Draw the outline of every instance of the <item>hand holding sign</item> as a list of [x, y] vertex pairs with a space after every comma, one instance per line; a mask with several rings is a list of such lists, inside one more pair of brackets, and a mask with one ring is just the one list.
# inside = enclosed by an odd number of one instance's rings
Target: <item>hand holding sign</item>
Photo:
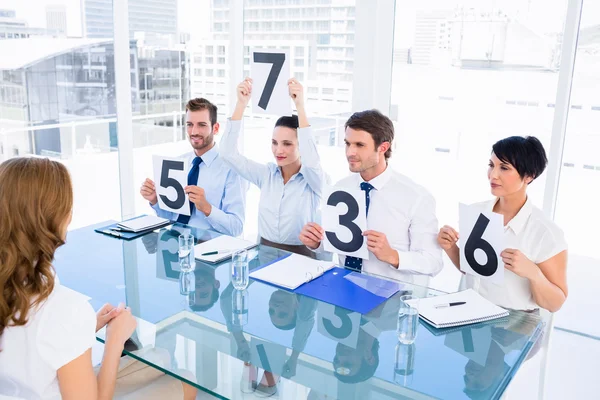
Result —
[[366, 229], [366, 201], [364, 192], [360, 190], [345, 189], [332, 187], [327, 187], [324, 191], [322, 206], [324, 237], [324, 249], [328, 251], [360, 258], [365, 259], [369, 258], [367, 243], [363, 234]]
[[153, 157], [155, 184], [155, 189], [159, 206], [161, 209], [172, 212], [189, 216], [190, 214], [189, 199], [184, 189], [187, 185], [188, 162], [185, 160], [176, 159], [154, 155]]
[[505, 249], [501, 254], [502, 260], [504, 263], [505, 268], [511, 271], [519, 276], [530, 280], [534, 278], [536, 274], [540, 271], [539, 267], [532, 261], [527, 258], [522, 252], [516, 249]]
[[504, 269], [501, 260], [500, 254], [504, 246], [503, 235], [503, 219], [502, 215], [487, 211], [481, 212], [479, 208], [460, 204], [459, 208], [460, 230], [462, 237], [466, 239], [460, 250], [460, 263], [461, 271], [490, 280], [494, 283], [499, 284], [503, 283], [504, 273]]
[[292, 116], [292, 111], [289, 99], [289, 90], [287, 81], [290, 74], [289, 51], [260, 49], [252, 49], [251, 54], [251, 63], [250, 70], [253, 80], [252, 101], [253, 105], [252, 109], [254, 113], [269, 114], [273, 114], [281, 116], [285, 115]]

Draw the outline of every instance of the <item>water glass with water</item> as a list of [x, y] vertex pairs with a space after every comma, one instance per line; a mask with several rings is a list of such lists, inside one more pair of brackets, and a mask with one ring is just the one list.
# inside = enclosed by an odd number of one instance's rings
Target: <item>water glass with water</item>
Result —
[[194, 236], [190, 234], [183, 234], [179, 236], [179, 258], [180, 268], [182, 272], [188, 272], [193, 270], [195, 265], [194, 252]]
[[195, 292], [195, 275], [193, 271], [189, 271], [187, 272], [182, 272], [179, 277], [180, 293], [182, 295], [189, 295]]
[[234, 326], [245, 326], [248, 322], [249, 295], [248, 290], [234, 290], [232, 294], [232, 322]]
[[411, 344], [415, 341], [417, 334], [417, 330], [419, 323], [419, 298], [411, 295], [405, 295], [400, 298], [401, 301], [398, 316], [397, 332], [400, 343], [405, 344]]
[[238, 290], [243, 290], [247, 288], [249, 283], [249, 273], [248, 258], [248, 254], [247, 250], [243, 249], [233, 253], [232, 257], [231, 268], [231, 282], [233, 287]]
[[416, 348], [415, 344], [405, 344], [398, 342], [395, 349], [394, 379], [395, 382], [404, 386], [409, 386], [412, 382], [412, 377], [414, 369], [415, 352]]

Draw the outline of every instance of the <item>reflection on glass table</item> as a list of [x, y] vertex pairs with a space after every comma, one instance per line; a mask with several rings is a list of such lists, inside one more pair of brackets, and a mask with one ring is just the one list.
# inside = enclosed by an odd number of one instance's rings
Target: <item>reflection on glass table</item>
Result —
[[[241, 399], [249, 392], [259, 395], [273, 395], [279, 398], [320, 399], [408, 398], [499, 399], [541, 333], [541, 319], [536, 315], [514, 312], [507, 318], [486, 324], [438, 331], [420, 322], [414, 343], [410, 345], [399, 344], [397, 329], [401, 295], [412, 295], [422, 297], [439, 295], [438, 291], [403, 283], [400, 292], [365, 315], [251, 280], [245, 290], [236, 290], [231, 283], [231, 261], [213, 265], [196, 261], [192, 272], [181, 273], [179, 265], [178, 238], [185, 231], [192, 232], [197, 242], [209, 240], [219, 234], [175, 225], [131, 241], [125, 241], [96, 233], [89, 227], [69, 232], [66, 245], [59, 249], [55, 264], [61, 283], [91, 297], [91, 302], [95, 309], [106, 303], [126, 302], [140, 322], [126, 353], [220, 398]], [[263, 245], [248, 251], [247, 261], [251, 271], [288, 253]]]

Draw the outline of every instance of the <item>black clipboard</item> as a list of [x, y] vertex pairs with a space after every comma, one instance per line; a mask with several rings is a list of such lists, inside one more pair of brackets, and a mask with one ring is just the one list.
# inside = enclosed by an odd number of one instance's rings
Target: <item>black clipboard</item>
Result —
[[143, 231], [135, 232], [126, 231], [119, 228], [117, 224], [121, 223], [116, 221], [109, 225], [99, 228], [95, 229], [95, 233], [96, 232], [116, 238], [126, 240], [132, 240], [145, 235], [156, 230], [172, 224], [172, 221], [167, 221], [163, 224], [153, 227]]

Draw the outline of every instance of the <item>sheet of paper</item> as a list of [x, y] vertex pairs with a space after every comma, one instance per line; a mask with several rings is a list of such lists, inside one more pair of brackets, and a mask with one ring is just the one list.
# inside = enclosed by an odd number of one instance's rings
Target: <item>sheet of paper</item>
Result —
[[358, 189], [351, 189], [336, 187], [324, 186], [322, 202], [322, 226], [325, 231], [325, 237], [323, 243], [325, 251], [356, 257], [369, 260], [369, 253], [367, 247], [367, 240], [362, 234], [367, 229], [365, 192]]
[[292, 116], [292, 110], [291, 101], [287, 82], [290, 77], [290, 65], [289, 50], [263, 49], [256, 49], [252, 48], [250, 54], [250, 75], [253, 80], [252, 91], [252, 109], [253, 113], [264, 114], [269, 114], [279, 116]]
[[504, 248], [504, 233], [503, 216], [491, 211], [481, 211], [480, 207], [460, 204], [459, 209], [460, 259], [461, 270], [466, 273], [477, 276], [497, 284], [502, 284], [504, 277], [504, 264], [500, 255]]
[[357, 272], [352, 272], [344, 277], [344, 278], [352, 282], [358, 286], [380, 297], [389, 298], [399, 291], [403, 285], [399, 283], [386, 280]]
[[157, 155], [153, 155], [153, 160], [154, 180], [157, 196], [159, 208], [163, 210], [189, 216], [190, 212], [189, 199], [187, 193], [183, 190], [187, 185], [187, 178], [189, 170], [189, 166], [187, 160]]

